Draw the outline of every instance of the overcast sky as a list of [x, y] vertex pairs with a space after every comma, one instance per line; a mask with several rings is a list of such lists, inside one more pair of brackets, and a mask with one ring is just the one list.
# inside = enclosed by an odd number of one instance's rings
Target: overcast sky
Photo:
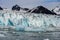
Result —
[[14, 5], [17, 4], [21, 7], [23, 7], [32, 8], [37, 6], [42, 5], [49, 9], [51, 9], [58, 5], [60, 6], [60, 0], [0, 0], [0, 6], [2, 6], [4, 8], [10, 8]]

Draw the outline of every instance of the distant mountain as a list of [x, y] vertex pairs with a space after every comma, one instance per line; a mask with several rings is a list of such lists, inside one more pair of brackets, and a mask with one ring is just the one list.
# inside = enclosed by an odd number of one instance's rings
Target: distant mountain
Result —
[[20, 11], [20, 6], [16, 4], [16, 6], [15, 4], [12, 8], [12, 10]]
[[3, 10], [2, 6], [1, 8], [0, 6], [0, 10]]
[[48, 14], [56, 15], [56, 13], [54, 13], [46, 8], [42, 6], [37, 6], [37, 7], [30, 10], [28, 12], [34, 13], [38, 13], [39, 15], [39, 13]]
[[55, 13], [60, 15], [60, 10], [59, 6], [56, 6], [56, 8], [52, 9], [52, 12], [56, 12]]

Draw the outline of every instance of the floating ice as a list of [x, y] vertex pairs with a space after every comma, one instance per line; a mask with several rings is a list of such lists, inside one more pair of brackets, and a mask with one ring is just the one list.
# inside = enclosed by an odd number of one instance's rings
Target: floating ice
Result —
[[3, 34], [0, 34], [0, 37], [7, 37]]
[[47, 39], [43, 39], [45, 40], [49, 40], [48, 37]]

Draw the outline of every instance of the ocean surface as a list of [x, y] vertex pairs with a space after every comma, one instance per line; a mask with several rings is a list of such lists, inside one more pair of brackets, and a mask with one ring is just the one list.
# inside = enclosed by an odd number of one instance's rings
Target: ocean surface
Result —
[[7, 31], [3, 32], [4, 31], [0, 32], [0, 40], [60, 40], [60, 32], [42, 32], [38, 33], [34, 32], [10, 32], [12, 31], [8, 32], [10, 31], [6, 32]]

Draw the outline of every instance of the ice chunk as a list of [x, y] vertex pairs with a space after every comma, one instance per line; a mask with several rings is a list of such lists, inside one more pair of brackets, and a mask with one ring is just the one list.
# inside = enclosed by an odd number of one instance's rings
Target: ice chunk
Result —
[[50, 40], [47, 38], [45, 39], [43, 40]]
[[0, 34], [0, 37], [7, 37], [3, 34]]
[[15, 29], [17, 31], [25, 31], [25, 26], [19, 25], [17, 25]]

